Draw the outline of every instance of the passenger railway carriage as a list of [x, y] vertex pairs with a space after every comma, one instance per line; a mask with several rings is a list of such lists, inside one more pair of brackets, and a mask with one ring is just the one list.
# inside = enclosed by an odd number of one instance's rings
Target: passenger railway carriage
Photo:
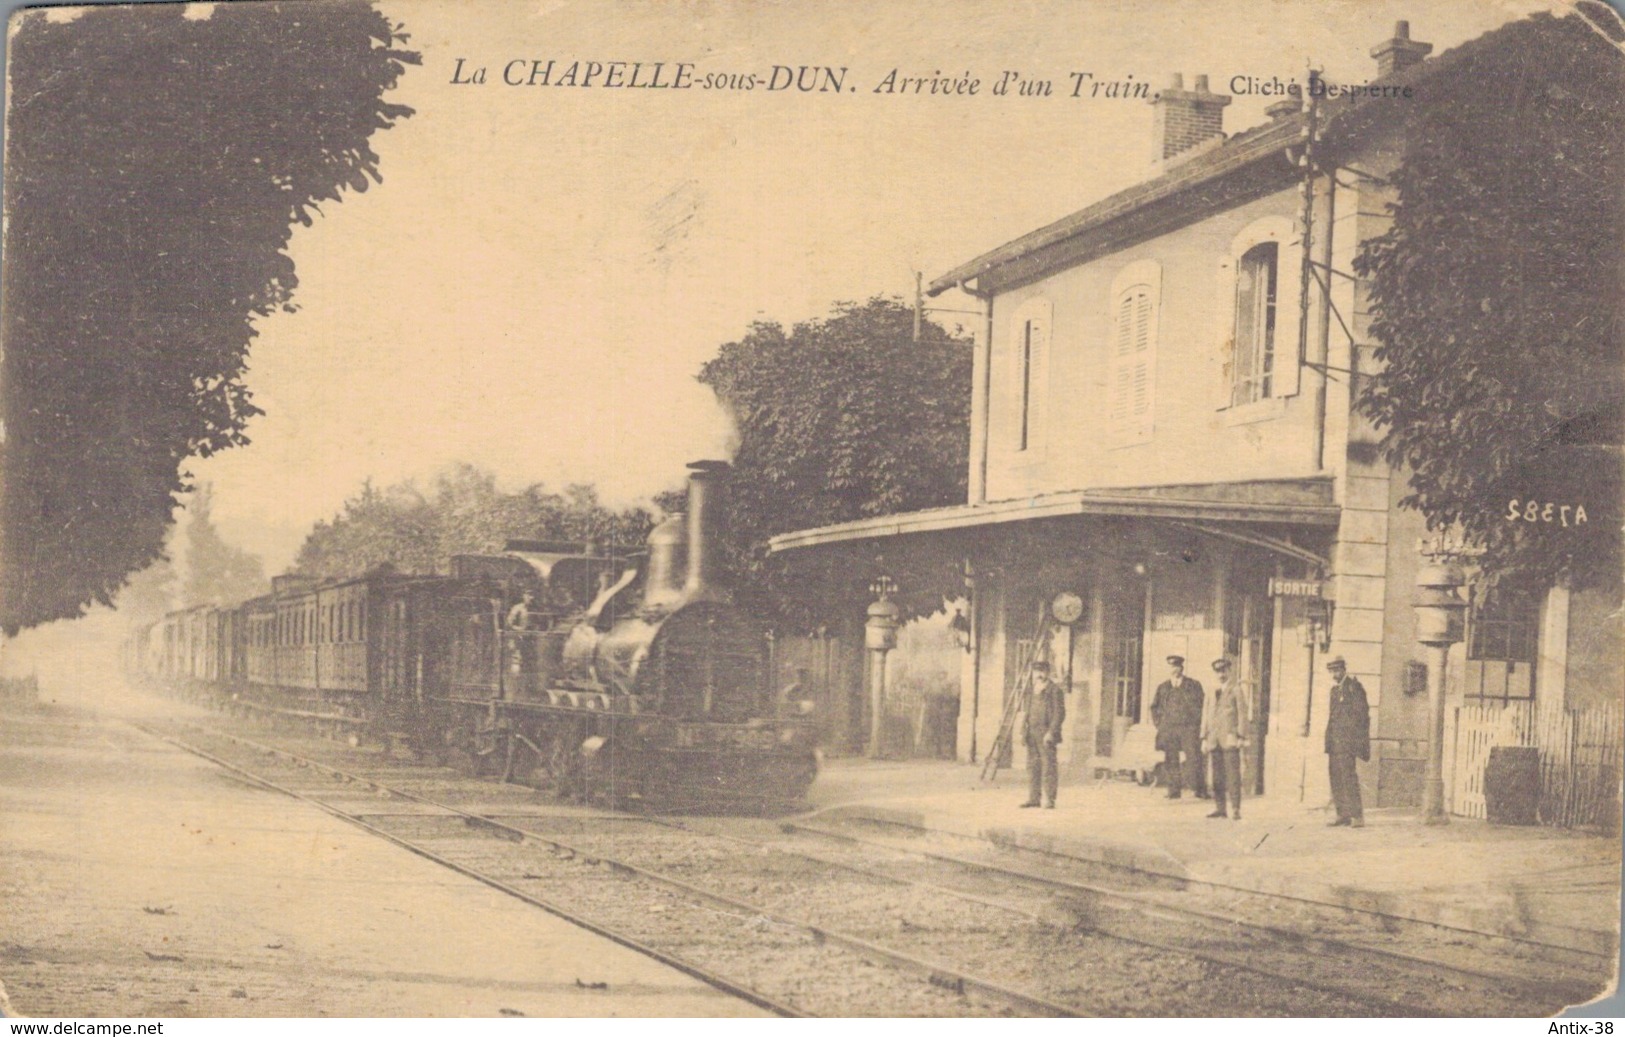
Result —
[[688, 515], [668, 518], [651, 532], [645, 552], [623, 557], [574, 543], [511, 541], [503, 555], [457, 555], [447, 576], [407, 575], [383, 566], [361, 577], [319, 584], [293, 575], [275, 578], [272, 593], [231, 608], [200, 606], [172, 613], [134, 635], [125, 657], [130, 668], [171, 688], [212, 699], [232, 710], [295, 718], [357, 741], [405, 741], [420, 753], [454, 755], [476, 771], [552, 787], [567, 795], [611, 801], [640, 800], [665, 807], [751, 807], [798, 802], [816, 774], [813, 723], [770, 686], [768, 632], [731, 604], [731, 594], [715, 579], [714, 499], [727, 465], [704, 461], [692, 467]]

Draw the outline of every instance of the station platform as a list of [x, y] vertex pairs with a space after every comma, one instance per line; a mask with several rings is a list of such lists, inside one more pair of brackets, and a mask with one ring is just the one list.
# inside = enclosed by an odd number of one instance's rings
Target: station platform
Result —
[[1620, 947], [1621, 844], [1618, 835], [1597, 835], [1544, 827], [1501, 826], [1456, 817], [1444, 826], [1424, 826], [1413, 811], [1367, 809], [1365, 828], [1327, 827], [1331, 811], [1265, 797], [1243, 799], [1242, 821], [1208, 818], [1214, 803], [1186, 792], [1182, 799], [1167, 799], [1164, 789], [1118, 780], [1062, 784], [1055, 809], [1020, 809], [1028, 788], [1026, 771], [1001, 770], [993, 782], [981, 782], [981, 766], [941, 761], [881, 761], [838, 759], [827, 762], [809, 797], [818, 818], [862, 818], [1142, 871], [1192, 883], [1285, 897], [1385, 916], [1540, 943], [1609, 959]]

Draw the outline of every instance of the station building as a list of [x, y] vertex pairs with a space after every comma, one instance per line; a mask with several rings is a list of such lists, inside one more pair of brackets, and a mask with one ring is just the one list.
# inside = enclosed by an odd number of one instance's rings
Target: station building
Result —
[[[990, 752], [1027, 658], [1041, 652], [1069, 693], [1062, 766], [1072, 779], [1150, 768], [1157, 758], [1148, 704], [1172, 654], [1188, 659], [1187, 673], [1210, 687], [1213, 658], [1234, 659], [1256, 705], [1243, 779], [1250, 793], [1320, 806], [1330, 799], [1322, 743], [1329, 693], [1324, 659], [1340, 654], [1369, 692], [1374, 758], [1360, 769], [1367, 802], [1387, 807], [1419, 804], [1427, 749], [1426, 651], [1417, 642], [1412, 602], [1426, 529], [1420, 514], [1399, 507], [1408, 485], [1378, 454], [1379, 435], [1353, 406], [1359, 379], [1377, 368], [1364, 283], [1352, 270], [1361, 243], [1388, 230], [1389, 174], [1403, 155], [1405, 111], [1474, 56], [1508, 44], [1504, 28], [1436, 57], [1401, 24], [1373, 49], [1376, 92], [1309, 105], [1292, 97], [1269, 108], [1270, 121], [1226, 138], [1222, 117], [1231, 97], [1178, 77], [1152, 102], [1156, 150], [1151, 178], [958, 266], [930, 284], [931, 295], [957, 288], [980, 301], [967, 502], [777, 536], [774, 552], [837, 550], [894, 557], [924, 546], [963, 557], [968, 580], [960, 652], [938, 619], [891, 656], [890, 667], [957, 670], [958, 721], [953, 751], [967, 762]], [[1562, 583], [1531, 597], [1495, 593], [1474, 581], [1465, 640], [1452, 649], [1447, 671], [1446, 798], [1453, 813], [1483, 817], [1482, 768], [1492, 745], [1538, 745], [1546, 784], [1543, 813], [1559, 823], [1598, 824], [1617, 813], [1624, 653], [1619, 591], [1573, 593]], [[1018, 737], [1011, 763], [1025, 766]]]

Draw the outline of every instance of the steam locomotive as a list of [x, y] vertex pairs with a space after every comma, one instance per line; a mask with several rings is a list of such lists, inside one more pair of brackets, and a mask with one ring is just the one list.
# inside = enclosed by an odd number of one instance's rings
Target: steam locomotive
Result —
[[469, 770], [554, 789], [569, 797], [620, 804], [637, 801], [662, 809], [771, 807], [799, 802], [816, 775], [815, 725], [790, 695], [772, 688], [772, 638], [761, 625], [732, 605], [730, 592], [716, 577], [715, 515], [726, 463], [691, 464], [687, 515], [670, 516], [651, 530], [645, 552], [623, 557], [572, 542], [510, 541], [502, 555], [456, 555], [449, 575], [407, 575], [383, 566], [358, 578], [318, 584], [292, 575], [274, 579], [272, 593], [231, 608], [199, 606], [175, 612], [133, 634], [125, 666], [150, 682], [213, 701], [226, 709], [294, 719], [352, 740], [407, 745], [420, 754], [460, 759]]

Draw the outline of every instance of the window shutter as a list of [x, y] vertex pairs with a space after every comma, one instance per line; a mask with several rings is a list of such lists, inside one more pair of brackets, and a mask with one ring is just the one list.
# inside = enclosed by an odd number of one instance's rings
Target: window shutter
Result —
[[1138, 284], [1121, 293], [1117, 306], [1109, 418], [1114, 435], [1122, 441], [1132, 442], [1150, 438], [1151, 431], [1154, 349], [1154, 302], [1149, 285]]
[[1220, 259], [1215, 287], [1214, 311], [1216, 316], [1219, 366], [1218, 377], [1214, 385], [1214, 407], [1223, 410], [1231, 405], [1235, 372], [1235, 273], [1235, 264], [1229, 256]]
[[[1272, 376], [1273, 395], [1279, 397], [1295, 396], [1300, 390], [1300, 291], [1302, 252], [1301, 244], [1295, 245], [1284, 239], [1278, 253], [1275, 352]], [[1311, 288], [1313, 294], [1318, 295], [1318, 289]]]

